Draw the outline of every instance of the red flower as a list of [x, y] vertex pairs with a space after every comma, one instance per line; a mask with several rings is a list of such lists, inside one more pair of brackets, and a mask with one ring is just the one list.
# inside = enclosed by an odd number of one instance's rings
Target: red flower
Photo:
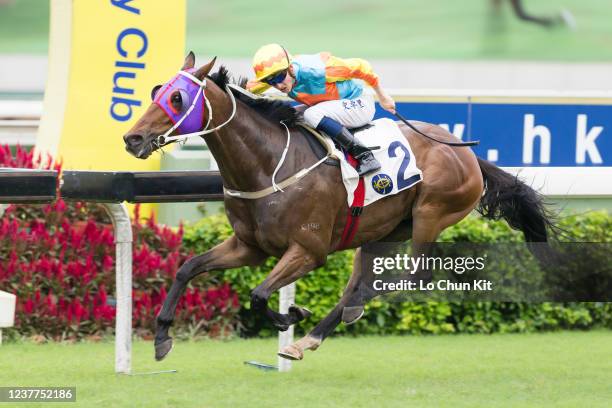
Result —
[[27, 299], [23, 304], [23, 309], [26, 314], [30, 314], [33, 312], [34, 308], [34, 303], [31, 299]]
[[106, 271], [108, 271], [112, 269], [114, 265], [114, 260], [111, 256], [107, 255], [105, 255], [103, 256], [102, 265], [102, 269]]
[[[100, 334], [112, 328], [115, 317], [115, 307], [108, 304], [108, 293], [115, 293], [114, 258], [114, 233], [103, 208], [96, 204], [59, 200], [49, 205], [35, 206], [15, 205], [8, 207], [0, 221], [0, 286], [16, 288], [19, 301], [16, 319], [25, 335], [40, 334], [53, 338], [78, 337]], [[140, 224], [140, 206], [136, 206], [133, 226], [134, 239], [133, 256], [134, 299], [133, 319], [137, 334], [155, 331], [155, 317], [159, 312], [178, 268], [191, 255], [182, 247], [183, 225], [177, 230], [158, 224], [154, 215]], [[179, 301], [175, 329], [180, 331], [197, 322], [205, 332], [222, 331], [234, 322], [235, 314], [228, 314], [226, 310], [230, 299], [237, 310], [238, 298], [228, 284], [217, 287], [207, 287], [211, 279], [207, 278], [193, 283]], [[25, 168], [38, 168], [42, 160], [31, 152], [18, 147], [14, 156], [8, 146], [0, 146], [0, 166], [17, 166]], [[50, 157], [44, 157], [45, 168], [61, 169], [61, 162], [53, 163]]]

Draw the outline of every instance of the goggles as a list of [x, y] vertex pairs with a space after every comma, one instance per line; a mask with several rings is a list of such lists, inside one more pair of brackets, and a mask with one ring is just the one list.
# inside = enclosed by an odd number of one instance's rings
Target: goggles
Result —
[[287, 70], [284, 70], [279, 72], [261, 80], [263, 82], [269, 85], [273, 86], [283, 82], [287, 75]]

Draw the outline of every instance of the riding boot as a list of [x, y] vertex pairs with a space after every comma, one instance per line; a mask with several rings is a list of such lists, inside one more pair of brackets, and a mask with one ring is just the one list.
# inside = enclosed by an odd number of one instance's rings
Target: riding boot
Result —
[[337, 121], [325, 115], [320, 121], [316, 128], [326, 133], [358, 161], [357, 171], [360, 177], [381, 168], [380, 164], [374, 157], [370, 149], [362, 144], [341, 124]]
[[357, 171], [360, 177], [380, 169], [381, 165], [370, 150], [351, 134], [349, 130], [343, 127], [341, 132], [335, 135], [334, 140], [339, 144], [351, 155], [358, 161]]

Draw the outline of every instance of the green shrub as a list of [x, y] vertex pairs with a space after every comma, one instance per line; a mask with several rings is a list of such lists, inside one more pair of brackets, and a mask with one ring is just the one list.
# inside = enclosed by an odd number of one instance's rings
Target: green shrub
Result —
[[[587, 329], [595, 326], [612, 328], [612, 303], [549, 303], [473, 302], [446, 302], [392, 303], [375, 298], [367, 305], [364, 317], [352, 326], [339, 325], [335, 333], [386, 334], [399, 333], [422, 334], [516, 332], [527, 332], [562, 329]], [[297, 282], [296, 303], [309, 308], [313, 313], [312, 317], [296, 326], [297, 333], [307, 332], [335, 306], [351, 274], [354, 251], [349, 250], [329, 255], [326, 265], [313, 271]], [[244, 335], [270, 336], [276, 332], [260, 315], [249, 311], [251, 290], [261, 283], [277, 261], [271, 257], [264, 265], [256, 268], [238, 268], [223, 272], [224, 277], [238, 294], [242, 308], [240, 312]], [[473, 215], [442, 232], [439, 241], [445, 242], [504, 243], [523, 242], [522, 234], [511, 229], [504, 221], [492, 222]], [[605, 211], [569, 216], [560, 220], [559, 225], [578, 241], [591, 242], [612, 242], [612, 217]], [[187, 248], [197, 253], [202, 253], [230, 236], [232, 231], [224, 215], [220, 214], [207, 217], [195, 224], [185, 228], [183, 241]], [[271, 297], [270, 307], [275, 307], [278, 297]], [[508, 274], [513, 269], [504, 269]]]

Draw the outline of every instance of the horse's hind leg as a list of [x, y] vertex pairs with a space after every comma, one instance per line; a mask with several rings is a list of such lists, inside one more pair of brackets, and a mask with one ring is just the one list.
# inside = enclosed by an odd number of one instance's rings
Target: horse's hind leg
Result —
[[[329, 336], [342, 321], [348, 324], [356, 322], [363, 314], [365, 304], [371, 299], [383, 293], [373, 290], [373, 281], [378, 277], [370, 271], [364, 271], [361, 260], [362, 256], [362, 249], [358, 248], [356, 252], [352, 275], [339, 302], [330, 313], [305, 336], [299, 340], [281, 350], [279, 356], [294, 360], [302, 359], [304, 350], [316, 350], [325, 338]], [[386, 242], [401, 242], [411, 238], [412, 252], [413, 256], [426, 256], [430, 253], [431, 243], [435, 242], [438, 236], [443, 229], [458, 222], [470, 212], [473, 206], [454, 213], [446, 213], [422, 210], [418, 205], [412, 210], [412, 219], [400, 224], [396, 230], [382, 240]], [[420, 278], [429, 273], [426, 269], [418, 271]]]
[[538, 17], [530, 15], [526, 12], [524, 8], [521, 0], [510, 0], [513, 9], [516, 16], [520, 19], [526, 21], [535, 23], [546, 27], [550, 27], [558, 23], [559, 21], [553, 18], [545, 17]]
[[[432, 247], [441, 232], [447, 227], [457, 223], [471, 212], [475, 204], [455, 212], [451, 212], [441, 211], [437, 209], [432, 210], [415, 206], [412, 213], [412, 225], [411, 236], [412, 258], [421, 257], [426, 258], [431, 252]], [[378, 291], [373, 291], [373, 281], [378, 278], [371, 272], [360, 273], [360, 280], [358, 288], [353, 292], [352, 296], [348, 299], [342, 315], [342, 321], [346, 324], [351, 324], [358, 320], [363, 314], [363, 310], [366, 303], [371, 299], [386, 292]], [[423, 268], [421, 263], [421, 267], [411, 274], [413, 278], [424, 281], [431, 280], [431, 270]]]
[[253, 290], [251, 296], [251, 303], [252, 309], [264, 313], [277, 329], [282, 331], [287, 330], [289, 326], [298, 322], [310, 316], [310, 312], [307, 309], [295, 306], [291, 307], [288, 314], [282, 314], [272, 310], [268, 306], [268, 300], [271, 294], [277, 290], [297, 280], [324, 262], [318, 259], [299, 244], [294, 244], [286, 251], [267, 277], [264, 281]]
[[[412, 257], [427, 257], [431, 249], [431, 243], [435, 242], [442, 229], [440, 225], [440, 219], [441, 215], [424, 213], [413, 210], [411, 237]], [[346, 324], [352, 324], [362, 317], [365, 305], [370, 300], [377, 296], [387, 293], [389, 291], [377, 291], [373, 289], [374, 280], [380, 277], [369, 271], [360, 274], [361, 277], [358, 288], [348, 300], [342, 314], [342, 321]], [[411, 275], [411, 279], [427, 280], [430, 271], [420, 268]]]
[[157, 318], [157, 328], [155, 340], [155, 358], [159, 361], [165, 357], [172, 347], [172, 338], [168, 335], [168, 331], [173, 321], [178, 302], [185, 289], [188, 282], [199, 274], [213, 270], [221, 270], [244, 266], [253, 266], [261, 264], [268, 256], [258, 249], [250, 246], [241, 241], [235, 236], [231, 236], [230, 238], [201, 255], [192, 257], [181, 266], [179, 270]]
[[[341, 322], [348, 324], [353, 323], [360, 319], [363, 314], [365, 305], [367, 301], [382, 293], [371, 290], [375, 275], [363, 270], [362, 259], [362, 247], [356, 250], [353, 266], [353, 271], [341, 298], [338, 303], [327, 316], [312, 329], [308, 334], [297, 341], [279, 351], [278, 355], [285, 358], [293, 360], [302, 360], [304, 350], [315, 350], [322, 344], [323, 340], [329, 336]], [[402, 234], [398, 234], [397, 239], [404, 239], [405, 229], [404, 225]]]

